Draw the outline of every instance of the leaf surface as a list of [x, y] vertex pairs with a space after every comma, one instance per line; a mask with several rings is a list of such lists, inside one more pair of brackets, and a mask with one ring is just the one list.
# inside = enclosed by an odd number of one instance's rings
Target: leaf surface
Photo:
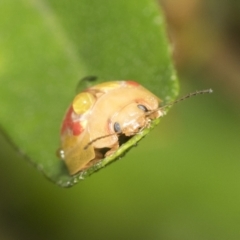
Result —
[[[43, 172], [47, 177], [60, 186], [67, 187], [72, 185], [117, 158], [149, 132], [149, 128], [145, 130], [126, 144], [113, 156], [104, 160], [92, 168], [73, 177], [69, 175], [63, 162], [57, 158], [56, 151], [59, 146], [59, 131], [62, 119], [67, 108], [74, 96], [77, 83], [82, 78], [89, 75], [98, 76], [102, 81], [119, 80], [136, 80], [158, 96], [165, 102], [170, 102], [176, 97], [178, 90], [178, 85], [169, 50], [163, 17], [159, 7], [154, 1], [144, 0], [116, 1], [82, 0], [51, 0], [47, 1], [33, 0], [18, 0], [12, 1], [2, 0], [0, 4], [0, 93], [0, 123], [3, 130], [14, 144], [37, 169]], [[82, 88], [86, 87], [83, 82]], [[158, 121], [152, 124], [156, 125]]]

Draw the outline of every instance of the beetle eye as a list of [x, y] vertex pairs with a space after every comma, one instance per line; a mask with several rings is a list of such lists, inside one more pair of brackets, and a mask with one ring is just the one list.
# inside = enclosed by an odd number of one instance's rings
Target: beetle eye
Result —
[[144, 105], [138, 104], [137, 107], [145, 112], [148, 112], [148, 110]]
[[118, 133], [121, 132], [121, 128], [119, 123], [117, 122], [115, 122], [114, 125], [114, 131]]

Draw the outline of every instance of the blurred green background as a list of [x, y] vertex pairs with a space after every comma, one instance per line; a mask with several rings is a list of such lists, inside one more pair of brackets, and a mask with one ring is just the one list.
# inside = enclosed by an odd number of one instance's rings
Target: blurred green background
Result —
[[[240, 70], [239, 66], [240, 54], [239, 42], [240, 38], [240, 4], [236, 1], [218, 0], [184, 0], [179, 2], [172, 0], [163, 0], [158, 3], [162, 5], [168, 26], [168, 33], [172, 44], [173, 56], [179, 75], [181, 91], [180, 95], [200, 89], [212, 88], [215, 93], [194, 98], [174, 106], [158, 127], [147, 136], [136, 148], [132, 150], [122, 159], [93, 175], [70, 189], [62, 189], [49, 182], [30, 165], [21, 158], [1, 136], [0, 143], [0, 239], [143, 239], [166, 239], [170, 240], [189, 239], [240, 239], [240, 195], [239, 191], [240, 179], [240, 150], [239, 146], [240, 120], [239, 98], [240, 94]], [[14, 20], [12, 15], [8, 20], [9, 24]], [[22, 1], [27, 7], [29, 1]]]

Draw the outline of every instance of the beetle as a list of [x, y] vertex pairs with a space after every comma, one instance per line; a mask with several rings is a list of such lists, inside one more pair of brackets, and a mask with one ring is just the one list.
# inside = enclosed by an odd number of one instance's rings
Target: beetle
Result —
[[90, 167], [97, 162], [106, 157], [114, 153], [120, 146], [123, 143], [143, 129], [149, 126], [150, 122], [154, 119], [158, 118], [165, 113], [159, 108], [161, 101], [159, 98], [135, 81], [111, 81], [95, 85], [76, 95], [66, 114], [61, 127], [61, 145], [59, 153], [61, 159], [65, 161], [70, 174], [73, 175], [81, 171]]
[[63, 121], [61, 129], [61, 146], [58, 152], [58, 156], [65, 161], [70, 175], [74, 175], [81, 171], [89, 168], [100, 161], [102, 159], [115, 153], [123, 143], [125, 143], [133, 136], [139, 133], [144, 129], [149, 127], [152, 121], [164, 115], [164, 109], [189, 97], [212, 92], [210, 89], [193, 92], [160, 108], [161, 99], [156, 96], [137, 82], [133, 81], [111, 81], [98, 84], [94, 86], [90, 87], [76, 95], [72, 103], [68, 109]]

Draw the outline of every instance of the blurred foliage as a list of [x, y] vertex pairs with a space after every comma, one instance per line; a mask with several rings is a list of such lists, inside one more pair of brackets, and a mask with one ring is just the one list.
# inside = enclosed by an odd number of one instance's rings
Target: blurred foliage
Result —
[[233, 0], [209, 0], [184, 0], [177, 2], [173, 0], [160, 0], [165, 10], [167, 21], [169, 25], [169, 34], [174, 50], [174, 57], [177, 69], [181, 73], [185, 75], [190, 73], [199, 77], [196, 82], [203, 81], [206, 85], [210, 81], [223, 95], [223, 97], [231, 100], [231, 104], [236, 105], [240, 99], [239, 88], [240, 90], [240, 80], [239, 82], [240, 70], [239, 66], [240, 50], [240, 2]]
[[[239, 206], [240, 165], [239, 134], [240, 130], [239, 89], [238, 65], [239, 59], [239, 43], [238, 39], [239, 25], [239, 1], [216, 1], [185, 0], [179, 5], [173, 0], [161, 0], [169, 26], [169, 35], [173, 45], [175, 62], [180, 74], [182, 94], [199, 89], [212, 87], [214, 91], [212, 95], [195, 98], [175, 106], [156, 129], [123, 159], [96, 174], [69, 190], [62, 189], [44, 180], [42, 176], [18, 156], [5, 141], [1, 139], [0, 184], [0, 239], [98, 239], [160, 239], [179, 240], [206, 239], [231, 240], [240, 238], [239, 221], [240, 223]], [[71, 92], [68, 92], [65, 97], [71, 99]], [[71, 64], [69, 64], [69, 74], [71, 75]], [[75, 83], [69, 85], [71, 91]], [[57, 69], [55, 73], [61, 77]], [[16, 115], [15, 121], [20, 117]], [[4, 52], [8, 49], [0, 49]]]

